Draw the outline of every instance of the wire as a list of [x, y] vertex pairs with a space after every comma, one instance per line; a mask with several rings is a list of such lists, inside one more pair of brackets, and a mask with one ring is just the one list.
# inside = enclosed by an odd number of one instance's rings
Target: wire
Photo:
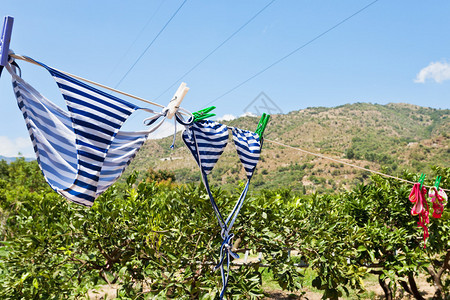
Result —
[[270, 2], [261, 9], [247, 21], [242, 25], [228, 37], [213, 50], [197, 63], [190, 69], [182, 75], [175, 81], [165, 90], [158, 96], [154, 99], [156, 100], [158, 99], [168, 91], [176, 84], [182, 79], [189, 74], [201, 64], [232, 38], [251, 22], [260, 14], [274, 2], [277, 0], [273, 0]]
[[124, 59], [136, 43], [143, 33], [147, 27], [154, 18], [160, 9], [162, 5], [164, 2], [164, 0], [162, 0], [154, 12], [143, 27], [134, 40], [129, 46], [125, 53], [123, 54], [121, 58], [116, 60], [116, 64], [112, 70], [109, 75], [109, 79], [111, 76], [117, 69], [120, 64], [120, 62], [124, 60]]
[[[165, 108], [165, 106], [159, 104], [128, 93], [109, 87], [104, 85], [84, 78], [64, 71], [53, 68], [53, 69], [69, 76], [89, 83], [100, 87], [126, 96], [153, 105], [163, 108]], [[43, 66], [32, 59], [21, 55], [14, 54], [10, 54], [11, 57], [17, 59], [25, 61], [41, 67]]]
[[183, 7], [187, 0], [184, 0], [182, 3], [175, 12], [166, 23], [155, 37], [142, 53], [136, 60], [133, 64], [123, 76], [120, 80], [116, 85], [115, 88], [117, 88], [127, 76], [130, 72], [136, 65], [148, 50], [153, 44], [160, 35], [165, 29], [168, 25], [181, 9]]
[[[305, 150], [300, 148], [287, 145], [280, 142], [275, 141], [265, 138], [264, 141], [266, 141], [283, 146], [289, 148], [308, 154], [325, 159], [340, 163], [356, 168], [386, 177], [391, 178], [408, 183], [413, 184], [417, 183], [401, 178], [386, 174], [373, 170], [362, 167], [343, 161], [319, 154]], [[449, 189], [442, 189], [445, 191], [450, 191]], [[429, 186], [423, 185], [426, 187], [431, 188], [431, 186]]]
[[237, 85], [218, 97], [211, 101], [206, 104], [206, 106], [218, 100], [232, 92], [248, 82], [266, 71], [294, 54], [307, 46], [338, 27], [365, 10], [380, 0], [375, 0], [344, 19], [328, 29], [324, 31], [310, 40], [294, 50], [274, 62], [268, 66]]

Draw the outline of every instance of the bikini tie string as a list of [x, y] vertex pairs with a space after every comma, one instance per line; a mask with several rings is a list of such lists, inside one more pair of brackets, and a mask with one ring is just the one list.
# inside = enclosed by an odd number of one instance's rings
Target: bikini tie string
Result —
[[189, 126], [193, 124], [194, 120], [194, 115], [185, 110], [181, 108], [178, 109], [189, 114], [189, 117], [186, 121], [183, 117], [181, 113], [177, 111], [175, 114], [174, 123], [174, 131], [172, 144], [169, 148], [174, 149], [177, 131], [177, 122], [185, 126]]
[[[224, 237], [223, 236], [223, 241], [221, 246], [220, 249], [220, 259], [218, 264], [214, 267], [214, 271], [215, 271], [220, 268], [222, 280], [222, 289], [220, 294], [219, 299], [222, 299], [225, 293], [228, 282], [228, 279], [230, 267], [230, 256], [231, 256], [236, 259], [239, 259], [239, 255], [233, 252], [232, 249], [232, 240], [234, 236], [234, 234], [230, 234]], [[226, 261], [227, 270], [225, 274], [224, 263]]]
[[[179, 123], [185, 126], [187, 126], [192, 125], [194, 118], [194, 116], [189, 112], [181, 108], [178, 109], [182, 111], [190, 117], [187, 120], [183, 117], [181, 113], [177, 111], [175, 114], [174, 123], [174, 129], [172, 145], [170, 147], [172, 150], [174, 147], [176, 138], [177, 130], [177, 123]], [[143, 109], [146, 111], [154, 114], [154, 116], [149, 117], [143, 120], [144, 125], [149, 126], [153, 125], [160, 117], [164, 118], [156, 125], [154, 130], [155, 130], [160, 127], [165, 120], [166, 120], [168, 112], [168, 108], [164, 108], [161, 112], [158, 113], [152, 110], [148, 109]]]

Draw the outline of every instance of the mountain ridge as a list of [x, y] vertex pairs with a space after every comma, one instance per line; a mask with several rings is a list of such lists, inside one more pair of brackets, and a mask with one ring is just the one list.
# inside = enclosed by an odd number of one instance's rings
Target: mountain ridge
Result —
[[[285, 114], [272, 115], [264, 136], [269, 140], [273, 140], [293, 147], [297, 147], [378, 171], [382, 169], [394, 175], [406, 170], [417, 172], [429, 172], [432, 165], [447, 167], [450, 165], [450, 110], [429, 108], [403, 103], [391, 103], [384, 105], [365, 103], [353, 103], [330, 108], [324, 107], [310, 107]], [[301, 153], [295, 150], [265, 141], [261, 159], [253, 179], [253, 185], [257, 188], [269, 188], [286, 187], [308, 191], [329, 191], [340, 188], [348, 188], [352, 185], [366, 181], [368, 177], [367, 172]], [[129, 170], [165, 169], [174, 172], [178, 182], [191, 182], [200, 180], [198, 167], [188, 151], [178, 139], [175, 151], [168, 150], [173, 140], [169, 138], [147, 141], [130, 166]], [[243, 170], [231, 141], [211, 174], [212, 178], [211, 182], [232, 189], [239, 181], [244, 179]], [[260, 117], [243, 117], [221, 123], [253, 131], [257, 125]]]
[[0, 161], [3, 160], [7, 162], [8, 163], [13, 162], [18, 159], [23, 158], [27, 161], [31, 161], [36, 160], [35, 158], [23, 157], [24, 156], [10, 157], [0, 155]]

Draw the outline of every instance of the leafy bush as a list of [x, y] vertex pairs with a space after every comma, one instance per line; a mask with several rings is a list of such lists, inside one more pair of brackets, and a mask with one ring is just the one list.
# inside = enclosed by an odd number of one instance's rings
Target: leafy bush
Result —
[[[216, 222], [205, 190], [200, 184], [176, 185], [162, 173], [156, 176], [152, 171], [139, 183], [136, 174], [131, 175], [125, 183], [115, 185], [97, 199], [92, 208], [84, 208], [65, 201], [46, 186], [36, 164], [18, 161], [9, 165], [0, 164], [0, 204], [2, 215], [0, 254], [0, 299], [44, 299], [77, 298], [99, 285], [119, 283], [118, 297], [126, 299], [156, 298], [215, 298], [219, 291], [220, 275], [212, 269], [218, 258], [218, 249], [221, 244], [220, 229]], [[408, 197], [411, 186], [395, 180], [374, 176], [371, 183], [340, 194], [301, 196], [288, 189], [268, 190], [249, 196], [234, 227], [236, 252], [241, 252], [245, 249], [263, 253], [264, 268], [258, 263], [233, 267], [227, 295], [240, 298], [258, 298], [264, 295], [262, 288], [263, 272], [269, 272], [282, 288], [289, 291], [296, 291], [303, 286], [305, 271], [294, 264], [300, 260], [307, 262], [314, 275], [312, 285], [323, 292], [324, 298], [336, 299], [350, 290], [363, 291], [363, 278], [370, 273], [377, 275], [388, 299], [392, 298], [393, 290], [400, 287], [410, 294], [418, 295], [415, 279], [419, 271], [425, 272], [436, 287], [435, 298], [445, 298], [449, 294], [448, 267], [450, 256], [450, 228], [448, 211], [439, 219], [432, 219], [427, 247], [423, 248], [422, 233], [417, 229], [416, 218], [410, 215], [411, 206]], [[213, 192], [221, 211], [231, 211], [237, 196], [214, 188]], [[435, 168], [434, 172], [442, 176], [441, 186], [448, 187], [450, 180], [450, 168]], [[402, 177], [415, 181], [418, 175], [406, 173]], [[298, 256], [288, 257], [289, 249], [297, 250]]]
[[[97, 199], [92, 209], [77, 206], [64, 200], [53, 192], [38, 193], [25, 189], [7, 190], [6, 201], [2, 201], [2, 209], [7, 210], [9, 214], [3, 233], [3, 240], [0, 250], [1, 260], [0, 299], [64, 298], [82, 295], [99, 284], [120, 283], [119, 297], [138, 298], [144, 294], [149, 296], [181, 298], [214, 298], [220, 285], [220, 274], [211, 270], [217, 259], [218, 249], [221, 243], [220, 230], [213, 215], [206, 192], [201, 185], [174, 186], [169, 182], [145, 182], [135, 183], [136, 175], [131, 175], [125, 185], [115, 185]], [[232, 293], [244, 297], [254, 297], [263, 295], [261, 288], [261, 274], [263, 270], [256, 266], [252, 268], [243, 267], [233, 270], [229, 288]], [[213, 190], [214, 195], [221, 207], [229, 211], [234, 203], [229, 195], [220, 190]], [[276, 260], [274, 274], [284, 274], [286, 268], [292, 268], [292, 264], [285, 260]], [[293, 281], [297, 277], [287, 278], [278, 276], [291, 287], [299, 285]], [[278, 242], [267, 249], [271, 252], [282, 252]]]

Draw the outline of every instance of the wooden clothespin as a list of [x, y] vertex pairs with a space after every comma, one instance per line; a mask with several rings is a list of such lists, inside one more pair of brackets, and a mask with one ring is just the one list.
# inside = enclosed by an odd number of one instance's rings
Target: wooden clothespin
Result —
[[12, 31], [14, 18], [10, 16], [5, 16], [2, 30], [0, 38], [0, 66], [6, 66], [8, 59], [9, 49]]
[[185, 85], [187, 84], [183, 82], [179, 87], [174, 95], [174, 96], [165, 109], [167, 112], [166, 118], [171, 119], [175, 114], [177, 112], [184, 97], [189, 90], [189, 88]]

